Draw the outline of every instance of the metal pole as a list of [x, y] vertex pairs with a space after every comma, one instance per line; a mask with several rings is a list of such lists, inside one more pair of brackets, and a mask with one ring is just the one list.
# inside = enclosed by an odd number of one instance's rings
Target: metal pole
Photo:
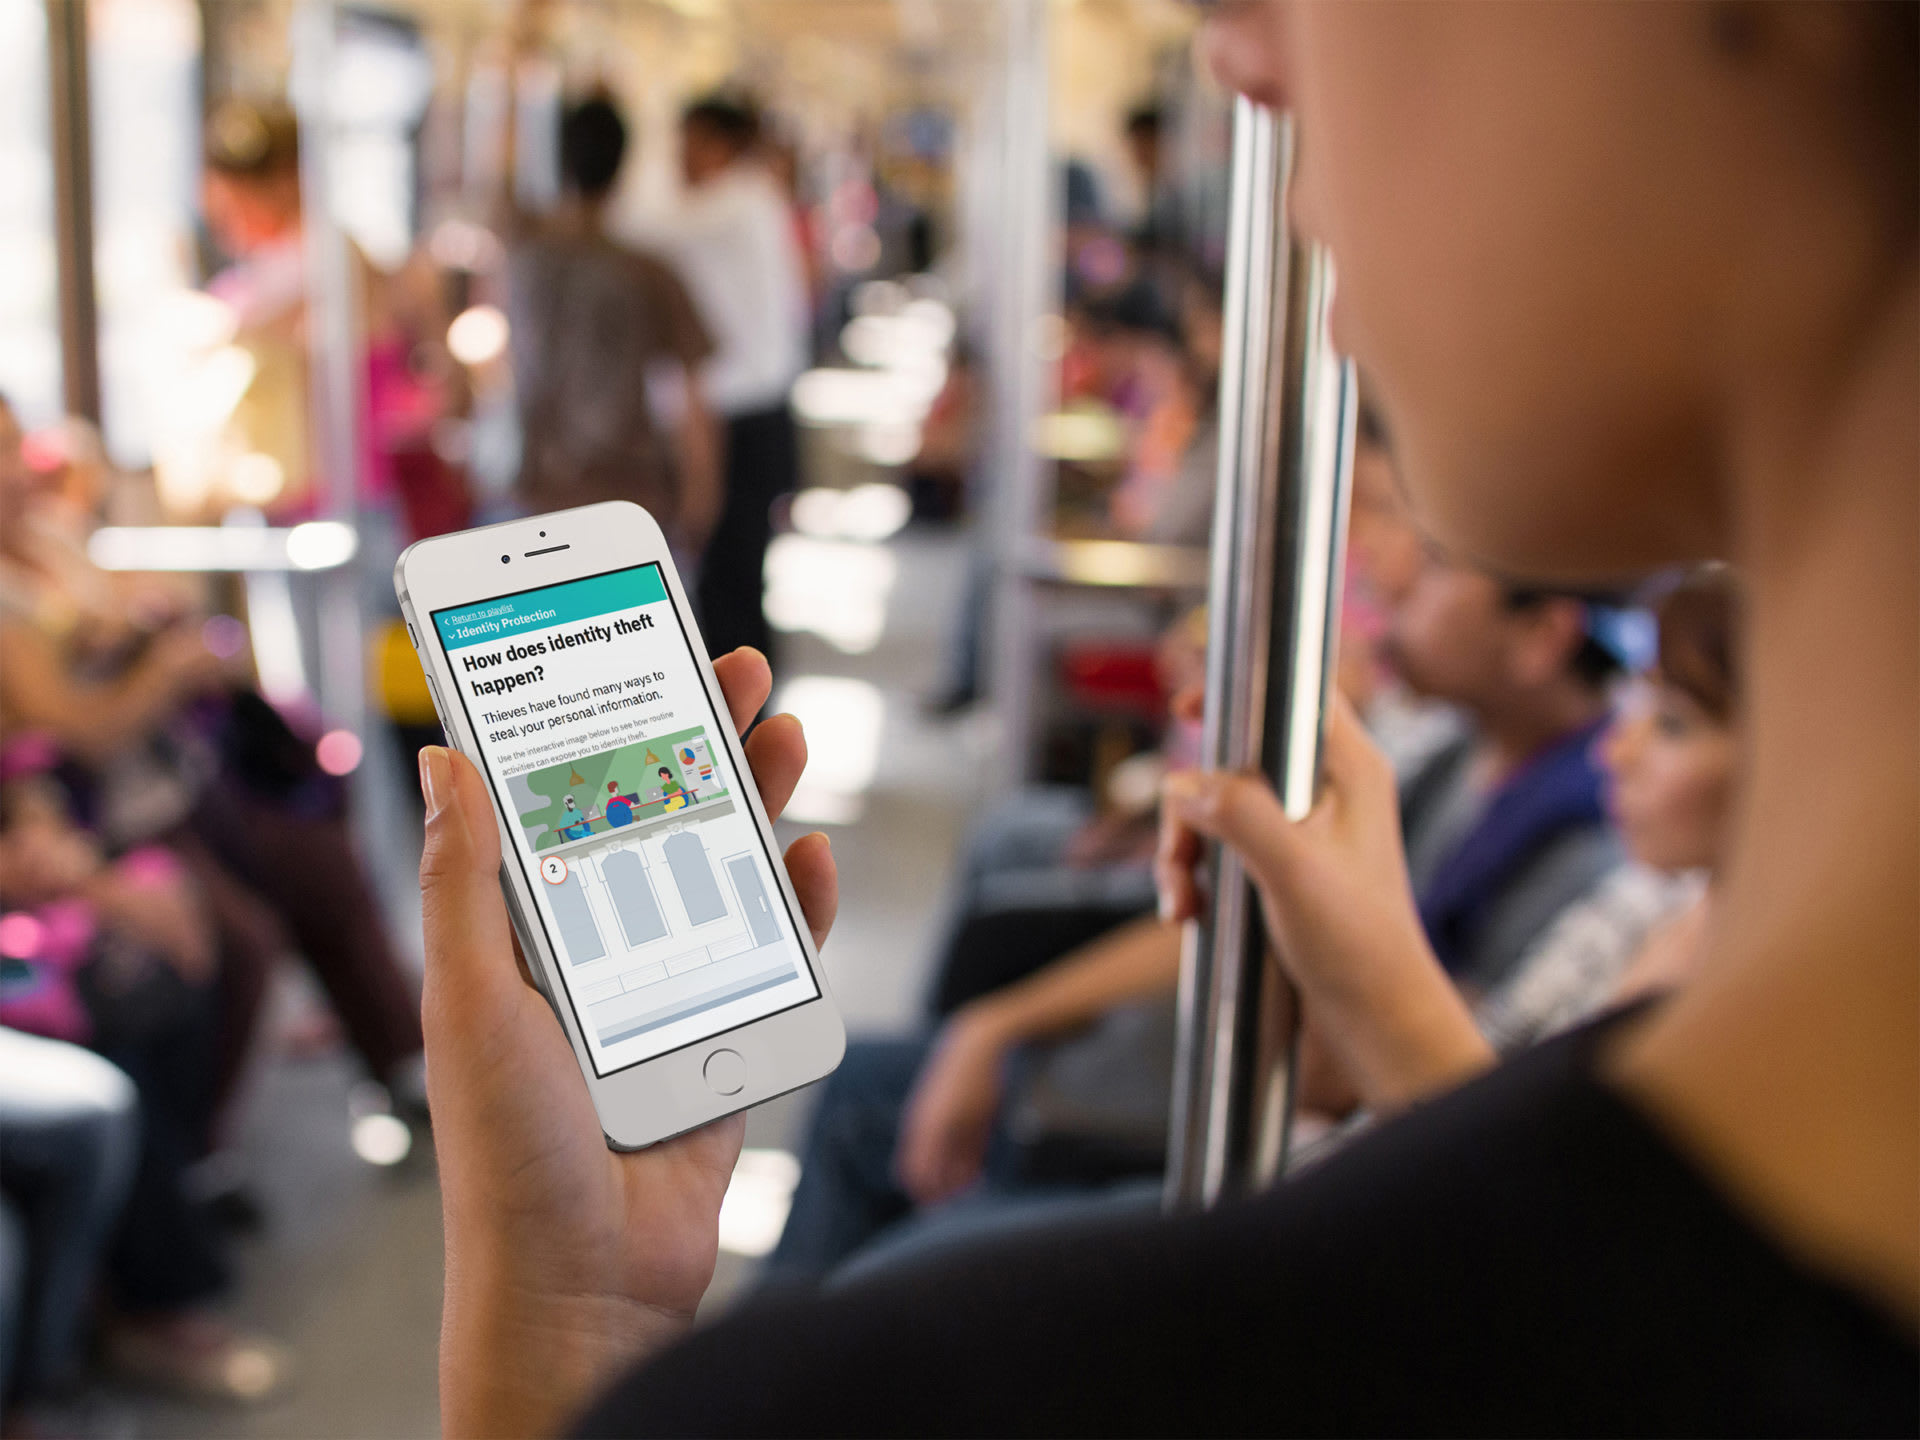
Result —
[[100, 424], [102, 414], [95, 289], [88, 34], [85, 0], [47, 0], [50, 125], [53, 164], [59, 315], [63, 368], [63, 404], [67, 413]]
[[[291, 91], [300, 127], [300, 181], [307, 298], [310, 433], [319, 513], [358, 532], [362, 362], [359, 281], [351, 246], [334, 210], [337, 117], [333, 113], [339, 12], [332, 0], [300, 0], [292, 24], [293, 73]], [[317, 607], [317, 698], [328, 723], [367, 741], [365, 634], [359, 590], [363, 566], [358, 559], [320, 577]], [[364, 788], [368, 770], [357, 772]]]
[[1054, 246], [1058, 203], [1049, 140], [1050, 0], [1001, 0], [1002, 63], [995, 149], [1001, 169], [1002, 211], [995, 242], [992, 474], [994, 482], [995, 574], [992, 641], [987, 657], [1002, 746], [1023, 776], [1032, 768], [1033, 695], [1038, 643], [1036, 606], [1022, 559], [1048, 508], [1050, 469], [1033, 445], [1034, 424], [1050, 405], [1058, 355], [1044, 353], [1045, 321], [1058, 310]]
[[[1324, 251], [1287, 243], [1283, 205], [1291, 152], [1290, 125], [1281, 117], [1242, 98], [1235, 109], [1229, 250], [1203, 752], [1208, 768], [1265, 771], [1292, 817], [1304, 815], [1312, 802], [1337, 623], [1355, 395], [1351, 368], [1332, 353], [1325, 329], [1333, 275]], [[1185, 933], [1166, 1195], [1168, 1208], [1197, 1208], [1265, 1186], [1284, 1166], [1291, 1114], [1295, 1048], [1292, 997], [1270, 958], [1251, 885], [1235, 854], [1215, 848], [1207, 912]]]

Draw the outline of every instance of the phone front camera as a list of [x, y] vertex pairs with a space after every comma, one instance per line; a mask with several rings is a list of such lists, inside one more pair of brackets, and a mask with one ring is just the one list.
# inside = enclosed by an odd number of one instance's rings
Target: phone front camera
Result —
[[503, 554], [501, 557], [501, 563], [505, 564], [510, 562], [510, 556]]

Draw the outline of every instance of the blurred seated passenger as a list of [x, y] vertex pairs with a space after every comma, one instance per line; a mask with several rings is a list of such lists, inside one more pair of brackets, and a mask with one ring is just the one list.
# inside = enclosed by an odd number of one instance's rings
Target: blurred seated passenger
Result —
[[[179, 863], [154, 846], [109, 865], [86, 835], [71, 825], [49, 781], [31, 776], [0, 784], [0, 902], [18, 933], [9, 986], [0, 990], [0, 1020], [55, 1038], [83, 1042], [117, 1066], [138, 1094], [138, 1138], [124, 1210], [115, 1202], [97, 1224], [114, 1232], [107, 1259], [106, 1357], [123, 1375], [198, 1399], [262, 1399], [285, 1379], [286, 1358], [277, 1346], [233, 1329], [209, 1308], [230, 1282], [230, 1271], [216, 1217], [191, 1191], [189, 1171], [205, 1154], [218, 1102], [220, 1001], [212, 982], [213, 932]], [[10, 1179], [30, 1184], [35, 1173], [26, 1150], [13, 1152], [0, 1140]], [[26, 1057], [58, 1068], [57, 1051]], [[70, 1219], [82, 1226], [89, 1211], [81, 1207]]]
[[1502, 1053], [1585, 1020], [1596, 1008], [1597, 994], [1615, 1001], [1664, 991], [1690, 977], [1700, 955], [1732, 828], [1732, 811], [1744, 743], [1737, 659], [1740, 650], [1739, 597], [1730, 570], [1715, 566], [1690, 576], [1659, 600], [1657, 662], [1652, 674], [1632, 687], [1601, 742], [1609, 814], [1633, 863], [1616, 871], [1558, 922], [1524, 964], [1476, 1007], [1476, 1020], [1494, 1050]]
[[177, 608], [140, 607], [141, 590], [121, 588], [38, 521], [42, 483], [23, 461], [21, 432], [11, 409], [0, 399], [0, 743], [50, 750], [67, 788], [75, 818], [115, 853], [157, 843], [188, 863], [219, 930], [222, 1028], [219, 1090], [229, 1098], [245, 1064], [272, 962], [295, 946], [317, 973], [356, 1050], [403, 1110], [418, 1118], [425, 1108], [418, 1009], [351, 841], [343, 786], [315, 764], [311, 740], [295, 734], [281, 715], [244, 684], [236, 662], [211, 651], [202, 617]]
[[1183, 272], [1167, 282], [1175, 286], [1178, 300], [1178, 348], [1170, 355], [1149, 349], [1143, 357], [1150, 371], [1162, 371], [1151, 388], [1155, 400], [1132, 434], [1126, 471], [1111, 498], [1112, 526], [1120, 537], [1170, 545], [1203, 546], [1209, 544], [1218, 457], [1217, 396], [1222, 339], [1221, 282], [1217, 276]]
[[1394, 616], [1385, 645], [1396, 671], [1416, 694], [1455, 706], [1470, 721], [1468, 732], [1443, 749], [1400, 786], [1408, 865], [1424, 928], [1451, 975], [1470, 993], [1498, 986], [1552, 919], [1619, 862], [1618, 844], [1607, 825], [1594, 743], [1607, 723], [1610, 687], [1628, 659], [1595, 623], [1601, 611], [1576, 596], [1508, 586], [1486, 573], [1430, 556]]
[[510, 350], [522, 432], [518, 497], [536, 513], [621, 498], [648, 508], [677, 547], [696, 557], [720, 512], [718, 437], [699, 369], [713, 351], [713, 343], [677, 272], [653, 253], [626, 245], [608, 234], [607, 209], [627, 148], [627, 126], [611, 100], [602, 93], [570, 106], [561, 119], [559, 166], [565, 192], [558, 211], [543, 221], [523, 221], [509, 257]]
[[[32, 1406], [70, 1397], [84, 1369], [95, 1292], [105, 1254], [126, 1199], [140, 1143], [137, 1096], [132, 1082], [111, 1063], [75, 1045], [0, 1026], [0, 1428], [19, 1434], [16, 1417], [33, 1426]], [[25, 979], [24, 965], [9, 955], [0, 961], [0, 1002]]]

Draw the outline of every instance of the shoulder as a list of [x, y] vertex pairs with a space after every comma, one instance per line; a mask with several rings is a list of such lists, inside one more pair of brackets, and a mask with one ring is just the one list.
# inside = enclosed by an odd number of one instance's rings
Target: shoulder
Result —
[[1860, 1328], [1857, 1307], [1792, 1273], [1713, 1196], [1635, 1114], [1586, 1076], [1592, 1032], [1582, 1031], [1524, 1056], [1469, 1087], [1390, 1124], [1269, 1197], [1204, 1216], [1037, 1231], [1021, 1241], [938, 1258], [812, 1298], [752, 1309], [702, 1332], [626, 1381], [588, 1420], [584, 1434], [649, 1433], [1362, 1432], [1912, 1428], [1920, 1371], [1910, 1347]]

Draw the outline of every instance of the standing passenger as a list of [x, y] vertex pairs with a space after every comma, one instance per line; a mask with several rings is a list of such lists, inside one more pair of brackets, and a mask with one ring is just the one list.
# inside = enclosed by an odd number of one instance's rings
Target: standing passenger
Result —
[[771, 634], [762, 609], [764, 557], [771, 537], [769, 507], [797, 484], [797, 439], [787, 404], [789, 389], [807, 361], [807, 296], [789, 208], [778, 182], [756, 161], [759, 118], [747, 105], [715, 97], [691, 104], [682, 119], [682, 161], [687, 190], [671, 228], [671, 246], [715, 338], [716, 352], [703, 371], [708, 396], [726, 424], [724, 495], [718, 524], [708, 544], [695, 591], [705, 640], [714, 655], [748, 644], [771, 654]]
[[[706, 329], [676, 274], [658, 258], [615, 242], [605, 230], [606, 205], [625, 154], [628, 130], [611, 100], [598, 95], [571, 108], [561, 121], [560, 166], [567, 192], [558, 210], [516, 246], [509, 266], [512, 358], [522, 420], [521, 499], [536, 512], [623, 498], [647, 507], [675, 543], [697, 551], [718, 510], [717, 434], [704, 400], [697, 367], [713, 352]], [[671, 390], [679, 392], [677, 405], [660, 404], [656, 408]], [[673, 426], [670, 439], [659, 432], [663, 417]]]

